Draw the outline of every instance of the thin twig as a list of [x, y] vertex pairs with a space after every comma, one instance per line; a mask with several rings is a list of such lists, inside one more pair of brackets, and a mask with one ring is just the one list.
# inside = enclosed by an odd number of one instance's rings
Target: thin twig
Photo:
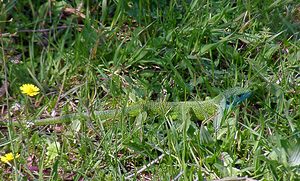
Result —
[[132, 177], [139, 174], [145, 170], [152, 165], [160, 161], [165, 155], [166, 154], [163, 154], [159, 156], [159, 157], [148, 164], [143, 166], [142, 168], [135, 173], [128, 175], [130, 176], [125, 177], [125, 180], [128, 180]]
[[67, 25], [60, 26], [53, 28], [40, 29], [32, 30], [28, 29], [22, 30], [20, 30], [16, 32], [11, 34], [12, 33], [0, 33], [0, 37], [13, 37], [17, 36], [18, 33], [40, 33], [53, 31], [58, 30], [70, 28], [74, 28], [78, 27], [81, 28], [85, 26], [83, 25], [77, 24], [79, 25], [65, 26]]
[[19, 33], [24, 33], [28, 32], [28, 33], [43, 32], [47, 32], [57, 30], [70, 28], [79, 27], [84, 27], [84, 25], [82, 25], [78, 24], [78, 25], [69, 26], [63, 25], [64, 26], [59, 26], [55, 28], [40, 29], [34, 30], [22, 30], [16, 31]]
[[180, 172], [176, 177], [175, 176], [173, 180], [170, 181], [175, 181], [180, 180], [178, 179], [182, 176], [180, 175], [183, 175], [183, 171], [180, 171]]
[[256, 180], [251, 178], [245, 177], [227, 177], [225, 178], [213, 180], [211, 181], [258, 181]]
[[0, 37], [12, 37], [16, 36], [16, 33], [10, 34], [12, 33], [0, 33]]

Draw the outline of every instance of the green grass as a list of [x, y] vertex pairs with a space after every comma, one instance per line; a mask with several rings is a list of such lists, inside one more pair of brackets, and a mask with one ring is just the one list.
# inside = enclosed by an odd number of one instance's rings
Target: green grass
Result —
[[[231, 177], [247, 177], [258, 180], [300, 180], [300, 122], [300, 62], [300, 33], [300, 5], [293, 1], [280, 0], [226, 1], [169, 0], [161, 1], [139, 0], [109, 1], [96, 1], [54, 2], [46, 1], [10, 1], [0, 4], [0, 41], [1, 45], [0, 58], [0, 82], [9, 81], [8, 94], [0, 96], [1, 120], [20, 121], [62, 115], [74, 112], [91, 112], [104, 109], [121, 108], [140, 99], [163, 101], [203, 100], [215, 96], [224, 89], [237, 86], [248, 87], [253, 90], [253, 95], [239, 106], [225, 113], [220, 130], [214, 131], [212, 122], [205, 124], [197, 123], [188, 112], [175, 121], [169, 115], [154, 115], [146, 112], [135, 118], [124, 115], [121, 120], [108, 120], [104, 123], [94, 118], [74, 120], [69, 124], [43, 126], [13, 127], [8, 123], [0, 128], [0, 156], [10, 152], [19, 153], [21, 156], [8, 164], [0, 163], [0, 180], [123, 180], [127, 179], [136, 180], [148, 177], [152, 180], [170, 180], [176, 178], [180, 180], [210, 180]], [[33, 98], [21, 94], [19, 87], [26, 83], [31, 83], [41, 88], [41, 93]], [[67, 13], [65, 7], [72, 8], [81, 7], [79, 11], [85, 16]]]

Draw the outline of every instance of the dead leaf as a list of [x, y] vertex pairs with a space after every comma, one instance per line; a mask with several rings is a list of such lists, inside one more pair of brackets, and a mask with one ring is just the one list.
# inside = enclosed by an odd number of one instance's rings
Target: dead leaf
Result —
[[76, 9], [74, 8], [70, 8], [66, 7], [68, 8], [64, 8], [63, 12], [65, 15], [69, 15], [74, 14], [79, 17], [83, 19], [85, 19], [85, 15]]
[[10, 84], [6, 81], [5, 80], [0, 88], [0, 98], [4, 96], [6, 93], [7, 88], [8, 90], [9, 85]]

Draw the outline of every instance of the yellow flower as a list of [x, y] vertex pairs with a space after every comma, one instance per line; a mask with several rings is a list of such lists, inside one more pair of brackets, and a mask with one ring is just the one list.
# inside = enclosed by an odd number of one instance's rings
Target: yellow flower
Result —
[[4, 156], [0, 156], [1, 161], [5, 163], [7, 163], [15, 158], [17, 158], [21, 155], [17, 154], [15, 157], [13, 154], [14, 153], [10, 153], [6, 154]]
[[20, 91], [21, 90], [23, 94], [25, 94], [29, 96], [34, 96], [38, 94], [39, 94], [40, 89], [34, 85], [32, 84], [24, 84], [20, 87]]

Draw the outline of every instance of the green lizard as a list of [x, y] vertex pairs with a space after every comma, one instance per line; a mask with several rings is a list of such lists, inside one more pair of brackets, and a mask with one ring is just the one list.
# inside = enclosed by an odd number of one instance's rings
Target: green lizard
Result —
[[[202, 121], [208, 119], [217, 115], [218, 111], [222, 111], [227, 108], [231, 106], [235, 106], [246, 99], [251, 95], [251, 91], [249, 89], [236, 87], [236, 88], [227, 89], [214, 98], [204, 101], [196, 101], [174, 102], [156, 102], [152, 101], [146, 102], [134, 103], [133, 105], [120, 109], [109, 110], [97, 111], [94, 112], [95, 117], [101, 120], [112, 119], [117, 119], [123, 114], [127, 114], [130, 116], [136, 116], [143, 110], [151, 112], [154, 114], [169, 113], [174, 119], [180, 114], [182, 109], [192, 111], [196, 117], [198, 119]], [[71, 114], [52, 118], [39, 119], [31, 121], [27, 121], [27, 123], [31, 123], [37, 126], [63, 123], [70, 122], [75, 119], [82, 117], [86, 117], [90, 116], [86, 113], [75, 113]], [[15, 125], [19, 124], [19, 122], [14, 122]]]

